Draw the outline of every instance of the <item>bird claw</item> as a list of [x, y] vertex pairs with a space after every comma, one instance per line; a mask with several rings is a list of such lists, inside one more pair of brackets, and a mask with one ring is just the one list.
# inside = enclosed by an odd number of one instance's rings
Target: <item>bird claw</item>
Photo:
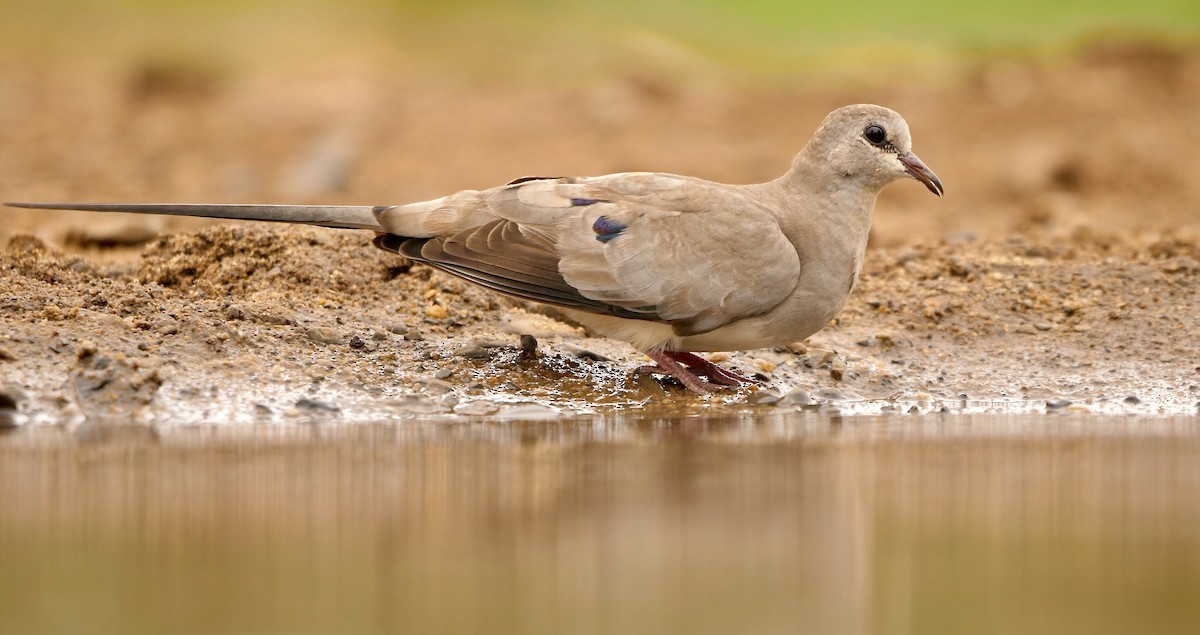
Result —
[[[690, 390], [698, 394], [704, 394], [722, 387], [738, 386], [745, 383], [763, 383], [758, 380], [720, 367], [705, 359], [689, 352], [663, 352], [647, 353], [657, 364], [639, 367], [635, 372], [649, 374], [662, 374], [674, 377]], [[701, 379], [701, 375], [708, 379]]]
[[748, 377], [734, 371], [723, 368], [710, 361], [692, 353], [684, 352], [678, 352], [670, 354], [676, 359], [690, 368], [698, 374], [706, 376], [711, 381], [726, 386], [736, 386], [747, 383], [765, 383], [755, 378]]

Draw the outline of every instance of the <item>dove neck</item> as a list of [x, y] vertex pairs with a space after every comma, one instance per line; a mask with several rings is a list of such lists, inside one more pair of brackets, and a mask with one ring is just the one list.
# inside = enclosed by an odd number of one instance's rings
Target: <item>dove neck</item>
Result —
[[854, 221], [869, 223], [872, 209], [881, 188], [867, 180], [839, 171], [828, 160], [813, 160], [809, 153], [803, 152], [796, 157], [787, 173], [770, 183], [787, 201], [803, 206], [806, 212], [833, 216], [841, 222]]

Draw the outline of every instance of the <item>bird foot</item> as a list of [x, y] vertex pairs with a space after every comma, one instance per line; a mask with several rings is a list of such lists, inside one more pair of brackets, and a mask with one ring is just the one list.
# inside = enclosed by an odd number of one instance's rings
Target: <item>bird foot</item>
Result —
[[[762, 383], [757, 380], [720, 367], [715, 364], [692, 353], [659, 351], [654, 353], [647, 353], [657, 364], [640, 367], [636, 372], [654, 374], [665, 374], [674, 377], [690, 390], [698, 394], [705, 394], [722, 386], [736, 386], [746, 383]], [[706, 377], [708, 381], [703, 380], [700, 375]]]
[[690, 368], [698, 374], [706, 376], [709, 380], [726, 386], [736, 386], [741, 384], [752, 383], [760, 384], [764, 382], [721, 367], [697, 355], [687, 352], [670, 353], [676, 359]]

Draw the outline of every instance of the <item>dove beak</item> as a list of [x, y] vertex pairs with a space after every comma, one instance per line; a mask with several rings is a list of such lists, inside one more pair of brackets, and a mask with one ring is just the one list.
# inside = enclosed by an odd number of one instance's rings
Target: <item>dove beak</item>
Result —
[[915, 179], [921, 182], [932, 192], [940, 197], [944, 195], [944, 188], [938, 177], [912, 152], [906, 152], [899, 155], [899, 160], [903, 165], [907, 173]]

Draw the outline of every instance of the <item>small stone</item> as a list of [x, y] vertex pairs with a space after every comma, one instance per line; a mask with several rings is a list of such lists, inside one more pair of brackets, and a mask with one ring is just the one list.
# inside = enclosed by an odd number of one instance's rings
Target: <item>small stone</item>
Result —
[[759, 390], [747, 397], [746, 403], [753, 405], [770, 405], [778, 403], [782, 398], [781, 394], [773, 390]]
[[859, 346], [866, 347], [870, 347], [874, 346], [877, 342], [876, 338], [873, 336], [868, 336], [868, 337], [858, 341], [855, 343]]
[[845, 393], [839, 389], [833, 388], [823, 388], [818, 390], [816, 396], [819, 399], [829, 401], [840, 401], [845, 399]]
[[425, 337], [420, 331], [408, 331], [403, 334], [403, 339], [406, 341], [424, 341]]
[[254, 313], [251, 317], [256, 321], [260, 323], [279, 326], [296, 324], [295, 317], [291, 314], [283, 310], [273, 308], [263, 311]]
[[562, 349], [571, 353], [577, 358], [603, 362], [612, 361], [610, 358], [598, 353], [581, 347], [569, 344], [563, 344]]
[[338, 406], [325, 402], [313, 399], [306, 398], [302, 398], [296, 402], [295, 406], [299, 409], [312, 412], [338, 413], [342, 410]]
[[256, 403], [253, 408], [255, 416], [267, 416], [273, 414], [273, 410], [268, 406], [264, 404], [260, 403]]
[[311, 340], [320, 343], [334, 345], [340, 345], [346, 342], [339, 334], [331, 330], [317, 327], [310, 327], [305, 330], [305, 335]]
[[469, 359], [477, 359], [482, 360], [491, 359], [493, 353], [487, 349], [474, 345], [467, 345], [455, 350], [455, 355]]
[[439, 305], [431, 305], [425, 308], [425, 314], [429, 319], [440, 320], [445, 319], [448, 315], [448, 311], [446, 307]]
[[1065, 408], [1071, 405], [1073, 403], [1069, 400], [1065, 399], [1050, 399], [1052, 400], [1047, 400], [1046, 405], [1047, 409], [1051, 410], [1055, 410]]
[[408, 328], [405, 324], [401, 323], [397, 323], [390, 326], [389, 329], [393, 334], [403, 335], [409, 332]]
[[443, 380], [451, 376], [454, 371], [450, 368], [443, 368], [434, 373], [434, 378], [441, 380]]
[[1015, 328], [1016, 333], [1027, 334], [1036, 334], [1037, 330], [1033, 326], [1026, 324], [1022, 324]]
[[245, 318], [245, 310], [238, 304], [232, 304], [225, 308], [225, 315], [228, 320], [241, 320]]
[[794, 342], [789, 344], [785, 347], [788, 351], [796, 355], [803, 355], [808, 353], [809, 347], [803, 342]]
[[836, 359], [831, 363], [830, 374], [831, 378], [838, 382], [842, 381], [846, 370], [846, 365], [841, 359]]
[[810, 406], [817, 405], [818, 401], [805, 389], [797, 388], [790, 391], [781, 399], [780, 404], [787, 406]]
[[15, 386], [6, 386], [0, 389], [0, 410], [18, 411], [20, 402], [27, 400], [28, 396], [19, 388]]
[[377, 329], [373, 329], [371, 334], [371, 338], [376, 341], [383, 341], [387, 339], [389, 335], [385, 331]]
[[1134, 395], [1130, 395], [1123, 399], [1123, 403], [1132, 405], [1141, 404], [1141, 399]]
[[1041, 331], [1047, 331], [1052, 329], [1054, 325], [1044, 321], [1040, 321], [1033, 324], [1034, 328]]
[[440, 379], [419, 379], [414, 382], [424, 387], [425, 391], [434, 394], [446, 394], [452, 392], [454, 388], [451, 384]]
[[82, 360], [97, 354], [98, 348], [96, 344], [90, 340], [81, 340], [76, 348], [76, 355], [78, 359]]
[[536, 351], [538, 345], [538, 341], [533, 335], [527, 334], [522, 334], [520, 337], [520, 349], [523, 353], [530, 354]]
[[362, 349], [366, 347], [367, 343], [363, 339], [356, 335], [352, 336], [349, 342], [349, 346], [353, 349]]
[[3, 347], [0, 347], [0, 361], [14, 361], [17, 359], [16, 355], [9, 350]]

